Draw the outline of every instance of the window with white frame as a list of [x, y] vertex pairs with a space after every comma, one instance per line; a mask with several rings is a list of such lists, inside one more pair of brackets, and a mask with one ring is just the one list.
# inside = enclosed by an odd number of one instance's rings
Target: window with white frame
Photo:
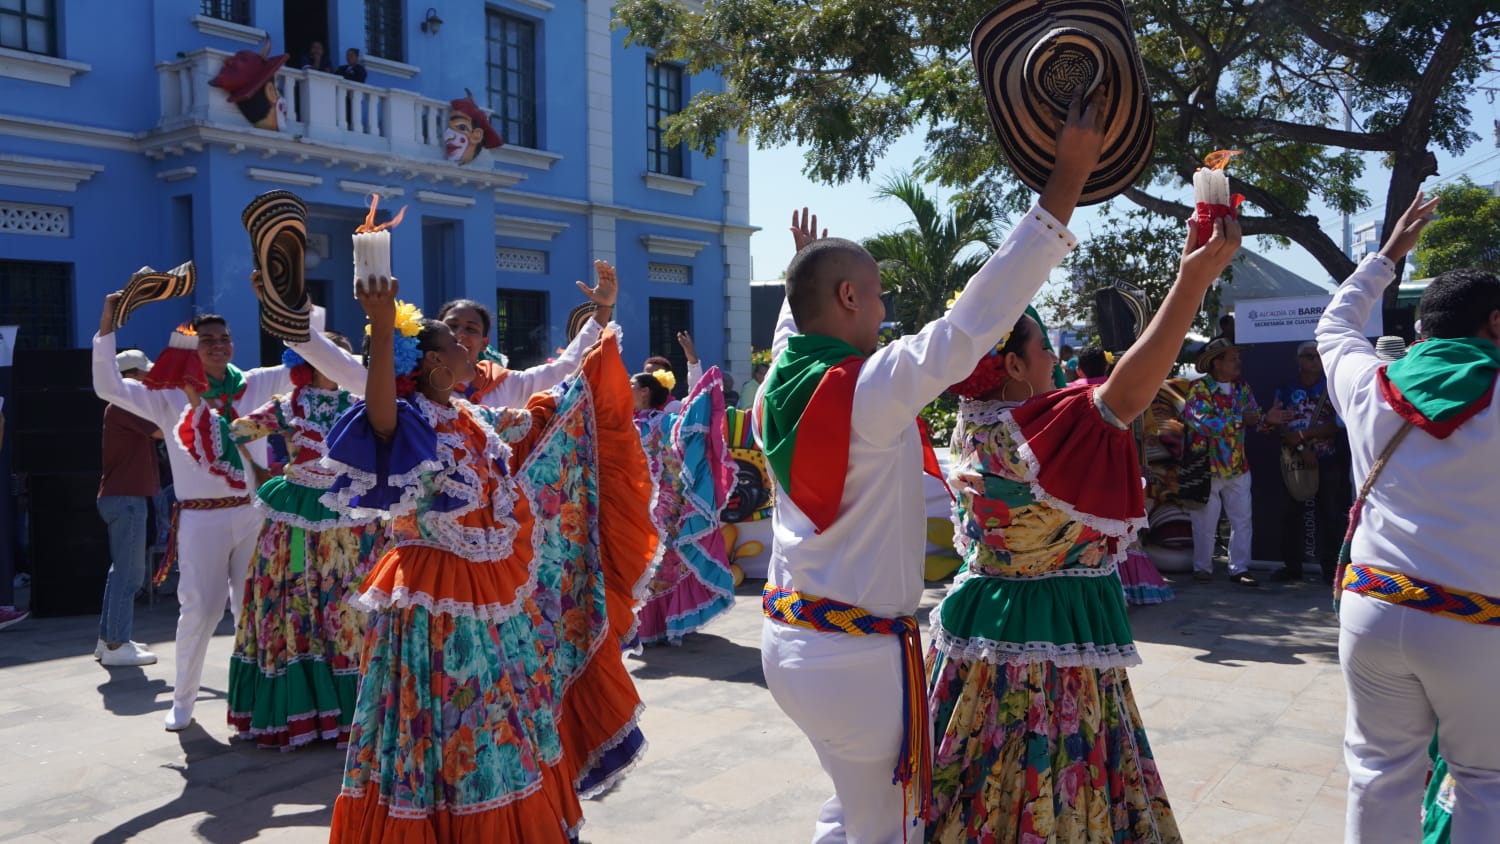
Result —
[[663, 119], [682, 111], [684, 98], [684, 75], [682, 66], [658, 61], [654, 57], [647, 60], [647, 96], [646, 111], [648, 135], [647, 164], [650, 172], [677, 177], [684, 177], [684, 150], [681, 144], [667, 145], [664, 140], [665, 131], [660, 124]]
[[405, 61], [403, 27], [402, 0], [365, 0], [365, 16], [366, 54], [398, 62]]
[[531, 148], [538, 147], [536, 82], [537, 78], [536, 43], [537, 27], [533, 21], [494, 10], [486, 12], [487, 86], [490, 110], [497, 116], [496, 127], [505, 142]]

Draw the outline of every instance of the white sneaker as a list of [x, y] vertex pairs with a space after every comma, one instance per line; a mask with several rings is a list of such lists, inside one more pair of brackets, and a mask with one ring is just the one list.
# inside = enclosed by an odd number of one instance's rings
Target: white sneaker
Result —
[[138, 642], [130, 641], [121, 644], [118, 648], [112, 649], [101, 643], [102, 652], [100, 656], [101, 665], [114, 667], [131, 666], [142, 666], [157, 663], [157, 657]]
[[164, 722], [164, 726], [167, 731], [176, 732], [186, 729], [192, 723], [193, 719], [190, 711], [183, 712], [174, 704], [165, 717]]

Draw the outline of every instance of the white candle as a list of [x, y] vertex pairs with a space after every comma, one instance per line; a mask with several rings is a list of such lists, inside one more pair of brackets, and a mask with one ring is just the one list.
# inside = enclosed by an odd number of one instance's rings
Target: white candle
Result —
[[390, 251], [390, 232], [383, 230], [373, 232], [353, 234], [353, 245], [355, 288], [357, 293], [363, 290], [369, 278], [373, 276], [377, 279], [389, 278], [391, 274]]

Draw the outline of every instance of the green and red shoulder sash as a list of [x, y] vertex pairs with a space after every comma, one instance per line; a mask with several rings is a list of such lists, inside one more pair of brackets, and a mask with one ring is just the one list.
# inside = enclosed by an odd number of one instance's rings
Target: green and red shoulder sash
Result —
[[[779, 355], [757, 397], [752, 420], [774, 480], [821, 533], [836, 520], [841, 503], [848, 469], [854, 394], [859, 375], [867, 357], [845, 341], [822, 335], [800, 334], [790, 337], [787, 348]], [[923, 451], [923, 470], [946, 483], [925, 422], [917, 417]]]
[[767, 462], [776, 481], [819, 532], [831, 525], [838, 514], [848, 467], [854, 394], [858, 376], [866, 357], [853, 346], [836, 338], [811, 333], [790, 336], [787, 347], [778, 357], [757, 397], [755, 421]]
[[1378, 372], [1379, 388], [1383, 397], [1399, 415], [1427, 433], [1439, 439], [1446, 439], [1464, 423], [1492, 404], [1500, 368], [1500, 351], [1492, 342], [1479, 338], [1429, 339], [1413, 346], [1405, 357], [1393, 362]]

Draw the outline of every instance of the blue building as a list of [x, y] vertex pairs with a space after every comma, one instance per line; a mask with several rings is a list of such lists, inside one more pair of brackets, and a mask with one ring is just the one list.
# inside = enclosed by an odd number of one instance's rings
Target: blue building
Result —
[[[541, 362], [563, 343], [566, 314], [583, 299], [572, 282], [591, 279], [593, 258], [617, 265], [623, 287], [615, 318], [623, 326], [627, 361], [634, 365], [652, 353], [683, 361], [673, 335], [690, 329], [706, 362], [748, 375], [750, 320], [747, 147], [737, 138], [724, 138], [716, 158], [662, 144], [655, 121], [678, 110], [697, 92], [722, 90], [720, 78], [660, 62], [610, 27], [611, 3], [540, 0], [129, 0], [12, 0], [0, 3], [0, 324], [20, 324], [19, 349], [85, 348], [97, 326], [101, 300], [141, 266], [170, 267], [192, 257], [200, 275], [193, 299], [140, 309], [122, 331], [121, 344], [156, 352], [169, 330], [197, 310], [224, 313], [235, 327], [240, 364], [277, 359], [280, 346], [256, 335], [249, 244], [239, 214], [251, 197], [277, 187], [295, 191], [310, 205], [308, 275], [315, 301], [328, 306], [330, 327], [357, 337], [364, 319], [351, 293], [351, 234], [376, 193], [383, 218], [405, 205], [404, 222], [393, 231], [393, 264], [405, 297], [429, 309], [460, 295], [492, 305], [497, 315], [497, 345], [519, 367]], [[258, 53], [269, 37], [272, 56], [292, 57], [270, 79], [285, 111], [278, 128], [230, 101], [223, 66], [240, 50]], [[445, 158], [445, 133], [468, 89], [506, 143], [462, 165]], [[325, 45], [329, 68], [343, 65], [348, 47], [361, 50], [365, 81], [303, 67], [312, 41]]]

